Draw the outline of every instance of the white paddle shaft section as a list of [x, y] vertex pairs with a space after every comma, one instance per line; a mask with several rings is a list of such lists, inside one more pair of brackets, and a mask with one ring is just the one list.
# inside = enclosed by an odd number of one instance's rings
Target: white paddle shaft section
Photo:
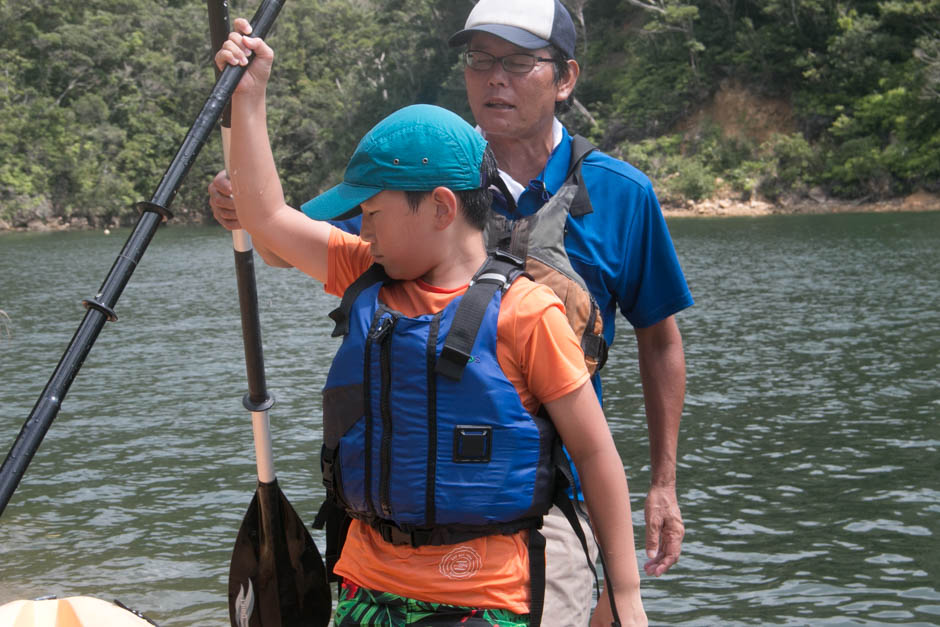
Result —
[[[250, 235], [242, 229], [232, 230], [233, 244], [234, 249], [239, 252], [246, 252], [252, 250], [252, 243]], [[229, 152], [231, 128], [222, 126], [221, 133], [226, 172], [230, 172], [229, 165]]]
[[271, 483], [276, 479], [273, 460], [273, 452], [269, 420], [267, 411], [251, 412], [258, 479], [263, 483]]

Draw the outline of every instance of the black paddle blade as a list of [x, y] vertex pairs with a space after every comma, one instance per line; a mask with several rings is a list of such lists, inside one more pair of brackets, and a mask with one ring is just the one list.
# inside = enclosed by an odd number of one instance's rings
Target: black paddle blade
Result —
[[270, 483], [259, 483], [237, 536], [230, 567], [228, 593], [231, 624], [235, 627], [327, 627], [332, 609], [331, 593], [323, 560], [316, 545], [275, 480]]

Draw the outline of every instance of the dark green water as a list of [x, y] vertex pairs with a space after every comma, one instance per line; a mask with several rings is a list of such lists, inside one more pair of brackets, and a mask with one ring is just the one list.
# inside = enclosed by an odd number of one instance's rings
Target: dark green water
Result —
[[[940, 624], [940, 213], [678, 220], [669, 223], [698, 305], [679, 315], [688, 365], [688, 393], [680, 440], [679, 493], [688, 531], [680, 563], [662, 579], [643, 578], [644, 601], [652, 624], [753, 624], [808, 625]], [[120, 321], [106, 325], [0, 523], [0, 602], [51, 594], [118, 598], [163, 625], [227, 625], [225, 582], [233, 539], [255, 486], [250, 417], [240, 406], [245, 387], [230, 237], [218, 228], [165, 228], [158, 233], [117, 306]], [[0, 454], [5, 455], [83, 316], [80, 300], [94, 295], [129, 232], [111, 233], [0, 234], [0, 307], [10, 318], [0, 321]], [[304, 521], [311, 522], [322, 495], [318, 477], [319, 393], [334, 348], [325, 316], [334, 303], [317, 285], [296, 272], [270, 269], [258, 264], [268, 383], [279, 401], [271, 413], [277, 470], [283, 489]], [[632, 333], [623, 332], [606, 371], [607, 411], [630, 478], [637, 536], [642, 544], [642, 501], [650, 473]]]

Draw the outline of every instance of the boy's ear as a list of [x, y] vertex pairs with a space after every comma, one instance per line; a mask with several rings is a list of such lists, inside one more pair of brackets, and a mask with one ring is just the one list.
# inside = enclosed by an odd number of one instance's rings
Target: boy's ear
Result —
[[435, 226], [438, 230], [442, 230], [446, 228], [456, 219], [458, 208], [458, 203], [457, 198], [453, 191], [446, 187], [440, 186], [431, 191], [431, 197], [434, 207], [434, 214]]

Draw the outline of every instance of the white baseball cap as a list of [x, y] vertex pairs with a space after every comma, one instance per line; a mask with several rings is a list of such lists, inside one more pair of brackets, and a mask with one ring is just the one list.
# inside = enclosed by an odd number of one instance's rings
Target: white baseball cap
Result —
[[576, 34], [573, 22], [569, 13], [559, 0], [480, 0], [469, 14], [463, 30], [456, 32], [449, 40], [449, 45], [455, 47], [467, 43], [475, 32], [484, 32], [494, 35], [522, 48], [533, 50], [553, 45], [570, 58], [574, 58]]

